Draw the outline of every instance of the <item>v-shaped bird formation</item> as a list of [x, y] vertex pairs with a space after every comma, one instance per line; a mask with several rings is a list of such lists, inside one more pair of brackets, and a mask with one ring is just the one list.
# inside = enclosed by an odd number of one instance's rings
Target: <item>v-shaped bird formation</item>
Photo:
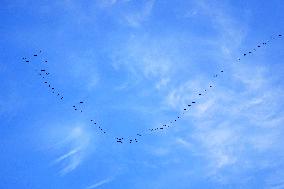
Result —
[[[149, 128], [146, 130], [139, 132], [133, 136], [123, 137], [118, 137], [113, 135], [110, 131], [106, 131], [96, 120], [92, 119], [89, 120], [91, 126], [95, 127], [99, 133], [110, 136], [114, 142], [122, 144], [123, 143], [127, 143], [131, 144], [134, 143], [138, 143], [140, 138], [153, 132], [164, 131], [169, 128], [174, 126], [176, 122], [182, 119], [184, 114], [190, 110], [198, 101], [193, 101], [187, 104], [186, 104], [182, 111], [181, 115], [177, 115], [174, 119], [165, 124], [161, 124], [161, 125], [155, 128]], [[48, 69], [48, 60], [44, 59], [42, 55], [42, 50], [38, 51], [31, 56], [22, 58], [23, 62], [28, 64], [32, 64], [36, 72], [42, 80], [42, 83], [47, 87], [48, 91], [61, 101], [63, 101], [64, 97], [63, 93], [50, 82], [50, 76], [51, 74]], [[260, 48], [269, 44], [274, 40], [281, 38], [283, 35], [279, 34], [272, 37], [268, 40], [259, 44], [251, 50], [242, 54], [242, 58], [239, 58], [235, 61], [240, 62], [244, 58], [256, 52], [258, 48]], [[84, 113], [84, 106], [85, 102], [81, 100], [77, 100], [70, 108], [79, 113]], [[207, 88], [202, 91], [198, 93], [198, 97], [205, 95], [210, 89], [214, 87], [211, 83]], [[219, 70], [219, 72], [213, 75], [213, 79], [214, 79], [220, 76], [224, 73], [224, 70]], [[37, 62], [37, 65], [32, 63]]]

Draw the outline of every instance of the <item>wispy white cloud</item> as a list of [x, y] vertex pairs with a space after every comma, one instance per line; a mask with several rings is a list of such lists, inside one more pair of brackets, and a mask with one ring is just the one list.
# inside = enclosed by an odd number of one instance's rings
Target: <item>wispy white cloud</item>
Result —
[[104, 179], [95, 183], [91, 185], [86, 187], [86, 189], [92, 189], [97, 188], [114, 180], [112, 179], [114, 178], [107, 178], [105, 179]]
[[65, 154], [64, 154], [56, 159], [55, 162], [55, 163], [59, 163], [59, 162], [64, 160], [65, 159], [66, 159], [75, 154], [79, 152], [78, 151], [77, 149], [73, 149], [71, 150]]
[[[205, 171], [204, 175], [219, 182], [226, 182], [226, 179], [234, 179], [237, 172], [245, 172], [248, 170], [258, 168], [266, 168], [275, 166], [274, 158], [270, 159], [266, 154], [274, 153], [281, 157], [284, 153], [281, 147], [283, 143], [280, 136], [284, 131], [281, 127], [283, 124], [283, 112], [279, 111], [283, 104], [279, 94], [283, 94], [283, 88], [275, 86], [272, 79], [269, 79], [269, 68], [259, 61], [257, 66], [244, 62], [239, 63], [235, 67], [236, 62], [232, 62], [238, 58], [233, 56], [239, 54], [239, 49], [246, 34], [246, 22], [241, 22], [228, 14], [224, 9], [217, 6], [213, 3], [206, 4], [204, 0], [196, 3], [199, 10], [194, 13], [191, 18], [198, 14], [202, 14], [212, 21], [212, 26], [219, 34], [213, 47], [220, 50], [218, 54], [207, 54], [205, 49], [202, 56], [210, 56], [213, 64], [224, 67], [229, 75], [221, 76], [226, 78], [227, 82], [222, 82], [223, 78], [216, 80], [213, 90], [208, 91], [208, 93], [200, 98], [198, 98], [197, 92], [210, 84], [212, 78], [203, 76], [197, 78], [190, 77], [170, 88], [164, 99], [165, 105], [176, 110], [180, 110], [193, 100], [199, 101], [189, 113], [184, 115], [186, 120], [182, 129], [176, 128], [174, 132], [176, 137], [175, 141], [176, 145], [188, 150], [194, 156], [202, 159], [207, 163], [204, 163]], [[161, 151], [167, 151], [167, 149], [162, 149], [157, 147], [157, 152]], [[257, 157], [251, 157], [256, 154], [260, 155]], [[173, 148], [170, 141], [169, 147]], [[155, 149], [152, 153], [156, 155]], [[183, 66], [189, 66], [188, 63]], [[189, 129], [186, 130], [187, 125]]]
[[134, 80], [127, 81], [127, 86], [134, 84], [134, 85], [139, 84], [145, 79], [153, 82], [153, 86], [154, 86], [158, 89], [166, 88], [171, 80], [172, 72], [174, 71], [175, 61], [176, 63], [174, 53], [171, 47], [174, 43], [174, 39], [170, 39], [170, 36], [167, 40], [157, 39], [147, 35], [140, 35], [136, 36], [132, 35], [123, 45], [124, 46], [119, 46], [111, 51], [112, 65], [114, 69], [121, 69], [127, 71]]
[[195, 1], [195, 3], [200, 13], [201, 14], [205, 15], [207, 18], [211, 20], [212, 27], [219, 32], [220, 37], [221, 35], [222, 43], [218, 45], [224, 49], [223, 53], [226, 54], [230, 54], [228, 50], [233, 48], [231, 47], [238, 47], [242, 42], [242, 41], [246, 34], [247, 20], [243, 20], [241, 21], [237, 19], [233, 19], [235, 18], [229, 14], [229, 9], [230, 11], [231, 7], [226, 5], [225, 3], [221, 5], [207, 0], [203, 0], [199, 1]]
[[[278, 133], [283, 131], [279, 127], [283, 122], [283, 115], [274, 113], [279, 109], [279, 104], [273, 103], [279, 100], [278, 94], [283, 94], [283, 89], [277, 89], [275, 93], [266, 91], [275, 91], [274, 87], [270, 87], [272, 81], [267, 80], [267, 67], [256, 67], [249, 65], [238, 64], [238, 66], [232, 66], [233, 55], [240, 53], [235, 50], [239, 48], [246, 34], [246, 23], [236, 20], [222, 8], [213, 3], [205, 3], [208, 1], [196, 1], [196, 10], [192, 12], [190, 19], [202, 15], [211, 21], [210, 27], [218, 33], [214, 38], [197, 40], [201, 47], [197, 53], [203, 53], [203, 57], [211, 56], [210, 62], [217, 67], [225, 65], [226, 71], [231, 76], [227, 76], [228, 81], [239, 86], [233, 87], [229, 85], [220, 86], [201, 97], [193, 111], [184, 115], [191, 127], [188, 132], [178, 133], [184, 135], [175, 138], [175, 144], [191, 152], [194, 156], [206, 160], [207, 176], [215, 176], [222, 179], [222, 170], [227, 168], [238, 167], [245, 169], [249, 167], [257, 166], [256, 164], [263, 161], [269, 161], [265, 157], [257, 162], [252, 162], [250, 151], [254, 153], [264, 153], [271, 152], [281, 144]], [[133, 34], [121, 45], [116, 45], [116, 49], [111, 49], [114, 69], [125, 69], [139, 81], [151, 80], [154, 87], [158, 90], [164, 91], [165, 97], [160, 99], [168, 109], [180, 110], [194, 99], [195, 100], [199, 90], [203, 90], [211, 81], [211, 77], [203, 75], [183, 77], [179, 77], [177, 70], [188, 70], [192, 66], [190, 61], [181, 61], [180, 57], [185, 56], [178, 51], [185, 45], [184, 41], [196, 38], [191, 36], [182, 40], [177, 39], [173, 30], [174, 35], [165, 34], [160, 37], [148, 35]], [[68, 162], [61, 171], [64, 175], [80, 165], [84, 156], [80, 153], [84, 147], [73, 145], [55, 160], [56, 163]], [[133, 27], [140, 27], [151, 14], [155, 1], [148, 1], [141, 10], [136, 13], [128, 12], [124, 14], [126, 23]], [[170, 149], [160, 147], [152, 151], [155, 156], [166, 156], [170, 154]], [[88, 186], [87, 188], [95, 188], [110, 182], [109, 178]], [[134, 81], [126, 81], [116, 88], [122, 90], [128, 87]], [[108, 1], [109, 6], [114, 6], [118, 1]], [[203, 62], [196, 58], [195, 66]], [[266, 102], [270, 102], [270, 107], [266, 106]], [[195, 50], [192, 54], [188, 53], [194, 57]], [[212, 53], [212, 49], [218, 49]], [[216, 81], [217, 85], [221, 84]]]
[[89, 145], [91, 139], [84, 129], [85, 128], [80, 126], [76, 126], [71, 129], [69, 128], [66, 135], [66, 133], [65, 132], [65, 136], [60, 136], [62, 137], [60, 141], [55, 145], [55, 149], [56, 151], [60, 151], [61, 155], [60, 155], [51, 163], [54, 165], [58, 165], [61, 167], [60, 174], [61, 175], [63, 176], [71, 172], [77, 168], [82, 162], [86, 156], [87, 152], [87, 150], [90, 150]]
[[[280, 89], [275, 89], [274, 85], [267, 78], [266, 82], [260, 84], [257, 88], [249, 83], [244, 83], [246, 91], [241, 93], [232, 89], [226, 91], [223, 87], [216, 89], [202, 101], [200, 106], [196, 106], [195, 111], [186, 114], [191, 126], [189, 133], [185, 138], [177, 138], [177, 144], [187, 149], [197, 156], [208, 160], [208, 165], [207, 175], [211, 178], [216, 178], [218, 182], [222, 182], [227, 178], [233, 179], [230, 175], [221, 173], [223, 170], [230, 169], [234, 167], [238, 167], [240, 171], [245, 171], [253, 167], [258, 168], [262, 166], [271, 167], [275, 166], [275, 161], [262, 154], [277, 154], [275, 157], [284, 153], [281, 147], [283, 143], [280, 136], [284, 133], [280, 125], [283, 125], [283, 113], [278, 111], [281, 105], [276, 102], [282, 102], [278, 95], [284, 91]], [[254, 73], [261, 78], [266, 78], [262, 68], [259, 74], [254, 68]], [[251, 153], [260, 155], [256, 160], [251, 157]], [[183, 98], [188, 99], [187, 95], [183, 96], [181, 91], [181, 103]], [[270, 92], [275, 90], [275, 94]], [[194, 120], [193, 125], [190, 120]], [[258, 82], [258, 77], [255, 81]]]

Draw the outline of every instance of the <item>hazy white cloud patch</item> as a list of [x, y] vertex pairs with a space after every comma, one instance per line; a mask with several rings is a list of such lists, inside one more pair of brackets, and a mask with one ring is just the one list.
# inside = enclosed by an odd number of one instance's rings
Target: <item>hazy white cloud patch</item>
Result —
[[53, 149], [59, 152], [59, 154], [57, 158], [52, 162], [53, 165], [57, 165], [61, 168], [59, 172], [61, 176], [63, 176], [73, 171], [80, 166], [86, 156], [87, 152], [91, 150], [90, 145], [91, 136], [84, 129], [84, 127], [80, 126], [74, 126], [76, 127], [65, 129], [67, 129], [62, 136], [58, 138], [60, 140], [54, 145]]
[[[229, 179], [233, 179], [233, 174], [224, 174], [223, 171], [229, 169], [236, 168], [240, 171], [246, 171], [254, 168], [275, 166], [274, 160], [262, 154], [272, 153], [276, 156], [283, 156], [284, 152], [281, 147], [283, 143], [280, 137], [284, 131], [281, 125], [283, 125], [283, 113], [278, 111], [281, 105], [276, 102], [282, 102], [278, 94], [281, 89], [276, 89], [277, 92], [271, 93], [275, 89], [270, 81], [260, 82], [257, 88], [249, 83], [253, 83], [253, 78], [249, 75], [243, 75], [242, 81], [246, 81], [249, 77], [250, 82], [242, 82], [246, 90], [241, 93], [230, 88], [229, 94], [224, 88], [215, 90], [210, 97], [206, 98], [200, 105], [196, 107], [197, 111], [187, 114], [188, 120], [194, 120], [194, 124], [190, 124], [191, 129], [188, 133], [187, 137], [181, 139], [177, 137], [177, 144], [187, 149], [196, 156], [201, 157], [208, 161], [208, 177], [216, 179], [219, 183]], [[257, 76], [254, 82], [258, 83], [260, 79], [266, 77], [265, 71], [254, 72]], [[184, 99], [188, 99], [188, 95], [182, 95], [182, 91], [178, 98], [181, 103]], [[260, 154], [255, 160], [252, 154]]]
[[179, 46], [170, 35], [167, 39], [168, 40], [158, 39], [148, 35], [133, 35], [128, 38], [126, 42], [122, 46], [118, 46], [118, 48], [111, 51], [111, 55], [112, 63], [113, 68], [117, 70], [121, 69], [125, 70], [137, 81], [149, 80], [153, 82], [153, 86], [158, 89], [166, 88], [171, 81], [172, 80], [173, 72], [175, 72], [175, 66], [178, 65], [179, 60], [178, 51], [177, 49], [172, 49], [173, 45], [178, 47]]
[[[205, 0], [201, 0], [199, 1], [195, 1], [197, 6], [202, 14], [208, 17], [212, 22], [212, 26], [218, 31], [222, 30], [221, 36], [223, 40], [225, 40], [223, 44], [221, 44], [221, 47], [229, 47], [231, 50], [233, 45], [236, 47], [241, 44], [242, 40], [246, 34], [247, 20], [242, 20], [242, 22], [230, 15], [229, 11], [232, 7], [225, 5], [220, 6], [220, 4], [212, 2], [212, 1]], [[226, 39], [230, 39], [231, 40], [226, 40]], [[226, 51], [229, 49], [225, 50]]]
[[140, 27], [143, 22], [145, 22], [150, 15], [154, 6], [155, 2], [155, 0], [148, 0], [143, 6], [140, 11], [135, 12], [131, 13], [127, 13], [125, 16], [125, 19], [129, 26], [134, 27]]
[[170, 78], [166, 77], [163, 77], [165, 78], [161, 78], [156, 84], [155, 87], [159, 90], [162, 88], [168, 87], [167, 86], [170, 81]]
[[[212, 167], [214, 171], [221, 168], [234, 164], [237, 160], [236, 152], [234, 148], [235, 148], [240, 137], [237, 133], [237, 132], [230, 128], [226, 127], [222, 127], [218, 128], [212, 128], [200, 129], [203, 131], [199, 131], [195, 133], [192, 137], [197, 141], [197, 143], [201, 144], [203, 149], [205, 153], [202, 155], [211, 161], [210, 166], [211, 167]], [[239, 144], [240, 146], [243, 144]]]
[[[226, 69], [226, 74], [227, 84], [222, 86], [222, 77], [214, 83], [214, 88], [198, 99], [198, 91], [204, 89], [213, 78], [207, 77], [190, 77], [185, 80], [175, 85], [171, 85], [164, 98], [164, 104], [169, 107], [177, 111], [182, 111], [184, 107], [193, 100], [197, 101], [196, 106], [192, 107], [195, 110], [185, 114], [185, 123], [178, 125], [184, 129], [177, 128], [174, 130], [175, 144], [185, 149], [196, 158], [204, 160], [203, 167], [205, 171], [204, 176], [210, 178], [218, 182], [225, 182], [229, 180], [237, 180], [239, 174], [256, 169], [266, 169], [281, 165], [281, 162], [274, 160], [278, 157], [284, 157], [283, 144], [280, 136], [284, 133], [283, 125], [284, 121], [281, 109], [283, 105], [283, 101], [279, 95], [284, 92], [283, 86], [275, 85], [269, 75], [271, 74], [268, 68], [260, 61], [257, 66], [249, 62], [241, 62], [235, 67], [233, 60], [237, 60], [233, 56], [239, 54], [239, 48], [246, 34], [246, 22], [240, 27], [241, 23], [228, 14], [221, 8], [213, 4], [202, 3], [197, 3], [199, 9], [192, 13], [192, 17], [196, 14], [202, 14], [212, 20], [212, 25], [220, 35], [216, 40], [215, 48], [220, 50], [220, 53], [213, 54], [212, 61], [216, 66], [223, 65]], [[272, 188], [281, 188], [284, 181], [280, 180]], [[205, 50], [203, 56], [211, 56], [211, 54], [207, 55]], [[171, 141], [167, 147], [172, 148]], [[274, 154], [274, 158], [266, 154]], [[189, 66], [188, 63], [183, 66]], [[158, 153], [161, 150], [157, 148]]]
[[135, 5], [135, 1], [129, 0], [99, 0], [97, 3], [98, 6], [104, 10], [112, 9], [117, 11], [108, 14], [112, 15], [112, 18], [121, 24], [132, 28], [140, 28], [143, 24], [143, 23], [147, 21], [152, 12], [153, 8], [154, 8], [155, 0], [150, 0], [142, 1], [138, 3], [138, 6]]
[[117, 0], [99, 0], [98, 3], [99, 6], [103, 8], [105, 8], [113, 6], [119, 1]]

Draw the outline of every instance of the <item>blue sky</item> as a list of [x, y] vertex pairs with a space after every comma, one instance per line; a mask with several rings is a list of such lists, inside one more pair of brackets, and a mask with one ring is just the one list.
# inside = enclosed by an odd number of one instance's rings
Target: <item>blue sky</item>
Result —
[[[284, 103], [283, 99], [284, 89], [283, 81], [284, 71], [283, 63], [284, 55], [283, 40], [277, 36], [284, 33], [284, 3], [280, 0], [215, 1], [203, 0], [198, 1], [124, 0], [115, 0], [77, 1], [73, 0], [51, 1], [2, 0], [0, 8], [0, 81], [0, 188], [44, 189], [57, 188], [79, 189], [108, 188], [138, 189], [151, 188], [157, 189], [220, 188], [266, 188], [277, 189], [284, 188]], [[47, 80], [64, 96], [64, 100], [59, 100], [44, 83], [35, 70], [41, 68], [39, 60], [49, 60], [43, 67], [51, 73]], [[136, 144], [117, 144], [113, 136], [128, 138], [137, 133], [145, 133]], [[183, 117], [170, 128], [148, 134], [148, 129], [158, 127], [175, 119], [180, 113]], [[33, 58], [30, 64], [23, 63], [22, 57], [32, 57], [39, 49], [43, 50], [38, 59]], [[108, 133], [103, 135], [89, 120], [95, 119]], [[71, 106], [84, 100], [81, 106], [82, 113], [75, 112]], [[183, 108], [192, 101], [196, 101], [195, 105], [183, 115]], [[225, 71], [217, 79], [212, 76], [221, 70]], [[263, 45], [255, 51], [252, 49], [269, 40], [268, 45]], [[254, 53], [243, 58], [242, 54], [249, 51]], [[241, 62], [235, 61], [240, 57]], [[273, 35], [276, 39], [270, 40]]]

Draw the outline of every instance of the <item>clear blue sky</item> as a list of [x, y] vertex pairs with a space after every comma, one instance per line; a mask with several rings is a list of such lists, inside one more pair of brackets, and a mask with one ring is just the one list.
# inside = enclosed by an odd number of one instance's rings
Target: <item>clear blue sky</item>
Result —
[[[171, 0], [97, 0], [92, 2], [83, 0], [41, 1], [13, 0], [1, 0], [0, 5], [0, 170], [0, 189], [7, 189], [91, 189], [95, 188], [106, 189], [132, 189], [247, 188], [266, 188], [277, 189], [284, 188], [284, 103], [283, 99], [284, 89], [284, 40], [276, 36], [284, 33], [284, 3], [280, 0], [213, 1], [209, 0]], [[138, 143], [132, 144], [117, 144], [112, 136], [128, 137], [151, 128], [155, 128], [174, 119], [183, 112], [183, 108], [192, 101], [197, 102], [173, 127], [141, 137]], [[47, 80], [64, 96], [64, 100], [59, 100], [43, 82], [34, 69], [40, 68], [38, 59], [49, 61], [44, 67], [51, 73]], [[23, 62], [21, 57], [32, 57], [40, 48], [43, 52], [29, 64]], [[109, 134], [103, 135], [89, 120], [94, 118]], [[74, 112], [72, 105], [81, 101], [86, 102], [82, 105], [83, 113]], [[274, 35], [276, 39], [254, 51], [258, 44], [268, 40]], [[224, 74], [214, 80], [212, 75], [224, 69]], [[242, 53], [254, 52], [243, 58]], [[203, 93], [206, 88], [206, 94], [198, 96], [199, 91]], [[207, 89], [212, 83], [213, 89]], [[241, 56], [241, 62], [236, 61]]]

